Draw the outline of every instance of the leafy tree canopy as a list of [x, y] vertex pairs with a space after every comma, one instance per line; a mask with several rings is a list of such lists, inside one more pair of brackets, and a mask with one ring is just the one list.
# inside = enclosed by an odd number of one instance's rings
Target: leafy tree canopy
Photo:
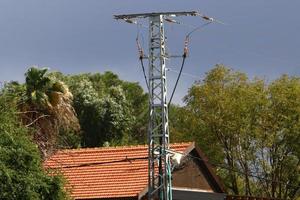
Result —
[[31, 200], [35, 199], [38, 200], [42, 199], [47, 200], [60, 200], [68, 198], [63, 190], [63, 183], [61, 178], [57, 176], [48, 176], [42, 168], [40, 155], [37, 147], [30, 139], [28, 129], [23, 126], [20, 122], [17, 113], [16, 105], [11, 96], [2, 91], [0, 95], [0, 159], [0, 199], [7, 200]]
[[193, 140], [197, 141], [213, 163], [218, 167], [219, 172], [230, 193], [273, 197], [286, 199], [294, 197], [300, 183], [299, 158], [300, 125], [300, 79], [296, 77], [283, 76], [278, 79], [268, 83], [260, 79], [249, 80], [246, 74], [234, 71], [222, 65], [218, 65], [208, 73], [203, 81], [196, 82], [190, 89], [185, 98], [186, 106], [179, 108], [173, 107], [174, 112], [170, 112], [171, 129], [175, 135], [170, 139], [177, 140]]
[[145, 143], [146, 133], [148, 97], [138, 83], [134, 83], [120, 80], [117, 75], [110, 72], [90, 74], [68, 75], [66, 76], [58, 72], [52, 72], [49, 77], [65, 82], [69, 87], [74, 97], [73, 105], [77, 114], [83, 134], [82, 145], [88, 147], [101, 146], [105, 144], [117, 145], [122, 144]]

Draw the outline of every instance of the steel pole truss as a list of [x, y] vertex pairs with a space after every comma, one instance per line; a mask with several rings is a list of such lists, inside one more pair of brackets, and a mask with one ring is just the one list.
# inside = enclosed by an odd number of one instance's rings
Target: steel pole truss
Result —
[[167, 92], [166, 61], [165, 63], [167, 57], [165, 48], [164, 21], [166, 17], [189, 16], [195, 16], [200, 14], [192, 10], [191, 12], [170, 12], [150, 13], [115, 15], [115, 19], [122, 19], [129, 23], [136, 23], [131, 19], [140, 18], [149, 18], [149, 53], [148, 57], [149, 61], [149, 72], [148, 79], [150, 100], [149, 101], [149, 119], [148, 142], [149, 149], [148, 154], [149, 154], [148, 165], [148, 200], [158, 199], [161, 200], [172, 200], [171, 165], [169, 154], [169, 137], [168, 114]]
[[164, 30], [163, 15], [149, 16], [149, 76], [150, 113], [148, 141], [149, 143], [149, 176], [148, 195], [149, 199], [159, 198], [161, 200], [171, 200], [171, 172], [169, 171], [170, 167], [170, 159], [166, 152], [169, 148], [169, 138], [168, 115], [167, 97], [166, 74], [166, 67], [165, 63], [166, 59], [165, 54], [165, 39]]

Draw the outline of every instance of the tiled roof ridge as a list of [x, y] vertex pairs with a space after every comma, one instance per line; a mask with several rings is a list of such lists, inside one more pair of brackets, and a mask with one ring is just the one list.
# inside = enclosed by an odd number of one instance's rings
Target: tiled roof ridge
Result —
[[[126, 149], [130, 149], [146, 147], [149, 145], [145, 144], [141, 144], [139, 145], [132, 145], [122, 146], [104, 147], [90, 147], [86, 148], [68, 149], [61, 149], [57, 151], [57, 153], [59, 152], [63, 153], [70, 152], [79, 152], [99, 150], [104, 150], [121, 149], [119, 150]], [[170, 143], [170, 145], [190, 145], [194, 143], [195, 142], [189, 141], [191, 142], [186, 142]]]

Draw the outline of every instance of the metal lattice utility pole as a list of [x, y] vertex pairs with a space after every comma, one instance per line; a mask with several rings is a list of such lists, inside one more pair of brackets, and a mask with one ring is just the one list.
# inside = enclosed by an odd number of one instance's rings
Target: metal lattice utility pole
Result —
[[171, 165], [169, 153], [169, 137], [168, 114], [167, 89], [166, 80], [167, 82], [166, 71], [166, 59], [167, 57], [165, 47], [164, 20], [168, 17], [185, 16], [195, 16], [199, 14], [194, 11], [190, 12], [172, 12], [150, 13], [123, 15], [116, 15], [115, 19], [122, 19], [130, 23], [134, 23], [133, 19], [140, 18], [149, 18], [149, 53], [148, 57], [149, 61], [149, 73], [148, 77], [150, 102], [149, 103], [149, 119], [148, 142], [149, 147], [148, 189], [148, 199], [171, 200], [172, 198], [171, 169]]

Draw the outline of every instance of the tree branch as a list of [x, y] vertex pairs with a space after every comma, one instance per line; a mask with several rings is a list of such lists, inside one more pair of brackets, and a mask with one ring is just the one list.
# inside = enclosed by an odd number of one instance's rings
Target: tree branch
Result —
[[30, 123], [26, 125], [25, 126], [25, 127], [29, 127], [30, 126], [36, 122], [40, 119], [45, 117], [49, 117], [51, 115], [42, 115], [40, 116], [34, 120]]

